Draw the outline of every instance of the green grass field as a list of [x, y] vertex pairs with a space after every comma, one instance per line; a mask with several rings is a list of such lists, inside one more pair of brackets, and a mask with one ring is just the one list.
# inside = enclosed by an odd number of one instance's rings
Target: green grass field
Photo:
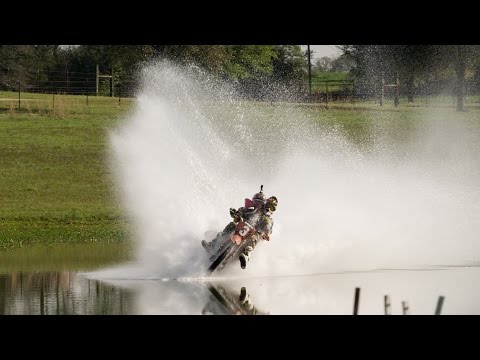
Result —
[[[128, 238], [128, 224], [115, 199], [113, 180], [106, 159], [108, 129], [116, 125], [120, 116], [130, 107], [131, 99], [122, 99], [119, 106], [119, 99], [90, 97], [88, 107], [84, 96], [55, 96], [55, 107], [53, 103], [53, 95], [24, 94], [18, 110], [18, 93], [0, 93], [0, 249], [15, 248], [38, 243], [46, 244], [59, 243], [115, 243], [126, 242]], [[16, 94], [17, 101], [11, 100]]]
[[[104, 97], [90, 97], [82, 96], [68, 96], [45, 94], [22, 94], [19, 109], [17, 93], [0, 92], [0, 250], [15, 249], [38, 244], [125, 244], [129, 246], [130, 232], [128, 222], [115, 194], [116, 188], [107, 158], [108, 144], [108, 133], [132, 107], [133, 100]], [[430, 99], [429, 104], [419, 99], [408, 105], [403, 98], [397, 109], [389, 99], [382, 108], [376, 102], [332, 103], [327, 110], [323, 104], [291, 104], [310, 114], [325, 126], [340, 128], [354, 143], [363, 144], [368, 143], [372, 125], [379, 127], [394, 137], [405, 137], [420, 120], [427, 106], [435, 106], [453, 119], [466, 119], [477, 127], [480, 113], [478, 98], [468, 97], [466, 103], [469, 111], [465, 113], [455, 112], [451, 97]], [[276, 106], [285, 104], [249, 103], [268, 115]]]

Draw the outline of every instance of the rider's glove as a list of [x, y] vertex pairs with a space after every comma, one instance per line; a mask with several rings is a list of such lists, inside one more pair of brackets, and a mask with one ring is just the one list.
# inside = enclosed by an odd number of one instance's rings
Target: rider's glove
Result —
[[237, 210], [233, 209], [235, 208], [231, 208], [229, 209], [230, 215], [232, 218], [233, 218], [237, 216], [238, 214]]

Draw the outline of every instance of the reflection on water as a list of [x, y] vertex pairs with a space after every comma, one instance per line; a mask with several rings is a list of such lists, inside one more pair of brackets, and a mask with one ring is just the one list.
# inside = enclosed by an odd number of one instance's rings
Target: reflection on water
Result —
[[[122, 281], [118, 283], [106, 283], [101, 281], [89, 279], [72, 271], [62, 271], [58, 272], [39, 272], [31, 273], [15, 272], [0, 275], [0, 315], [19, 315], [23, 314], [38, 315], [50, 315], [139, 314], [189, 314], [192, 308], [205, 304], [196, 314], [235, 315], [259, 315], [268, 313], [259, 310], [255, 307], [245, 287], [241, 287], [236, 293], [221, 283], [186, 283], [174, 281]], [[151, 304], [142, 302], [145, 297]]]
[[15, 272], [0, 275], [0, 315], [23, 314], [58, 315], [83, 314], [87, 315], [98, 314], [128, 314], [132, 312], [133, 295], [132, 291], [84, 278], [71, 271], [61, 271], [57, 272], [43, 272], [29, 273]]
[[246, 287], [242, 287], [238, 294], [226, 290], [226, 288], [219, 284], [209, 283], [207, 287], [211, 294], [207, 303], [202, 310], [202, 315], [267, 315], [268, 313], [260, 311], [256, 308], [249, 293], [247, 292]]
[[413, 270], [386, 270], [323, 274], [307, 276], [242, 278], [210, 278], [171, 280], [128, 278], [128, 272], [119, 277], [88, 279], [93, 274], [83, 274], [70, 271], [50, 272], [16, 272], [0, 275], [0, 314], [129, 314], [220, 315], [331, 314], [350, 315], [353, 311], [355, 288], [360, 287], [359, 314], [384, 314], [384, 299], [387, 294], [391, 304], [389, 312], [395, 316], [403, 313], [402, 304], [408, 303], [410, 314], [434, 315], [439, 297], [444, 299], [441, 314], [480, 314], [480, 286], [477, 281], [480, 271], [478, 266], [445, 267]]

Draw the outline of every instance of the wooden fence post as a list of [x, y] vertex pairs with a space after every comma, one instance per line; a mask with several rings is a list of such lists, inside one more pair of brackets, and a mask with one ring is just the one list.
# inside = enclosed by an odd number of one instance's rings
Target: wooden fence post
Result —
[[99, 66], [97, 63], [96, 68], [96, 96], [98, 96], [99, 92]]
[[112, 97], [116, 96], [114, 94], [114, 80], [113, 73], [113, 69], [112, 67], [110, 72], [111, 80], [111, 97]]
[[396, 90], [394, 102], [395, 107], [397, 107], [399, 104], [399, 74], [397, 71], [396, 82]]
[[384, 76], [384, 72], [382, 72], [381, 83], [381, 91], [380, 106], [383, 106], [384, 98], [384, 89], [385, 83]]
[[402, 301], [402, 305], [403, 315], [409, 315], [410, 311], [409, 306], [407, 301]]
[[326, 82], [326, 107], [328, 110], [329, 106], [329, 94], [328, 83], [328, 79]]

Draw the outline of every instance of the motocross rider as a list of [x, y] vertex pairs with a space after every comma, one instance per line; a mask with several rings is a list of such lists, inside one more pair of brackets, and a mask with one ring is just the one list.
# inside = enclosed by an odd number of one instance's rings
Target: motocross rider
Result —
[[263, 205], [262, 204], [260, 215], [257, 221], [254, 226], [257, 232], [248, 239], [247, 240], [247, 245], [242, 253], [239, 257], [241, 268], [245, 270], [247, 262], [251, 259], [251, 253], [254, 249], [256, 245], [259, 241], [263, 239], [269, 241], [272, 232], [273, 222], [272, 215], [276, 208], [278, 204], [278, 199], [274, 196], [269, 197]]
[[245, 199], [245, 206], [241, 207], [237, 210], [230, 208], [229, 211], [230, 215], [233, 219], [224, 229], [223, 231], [218, 233], [216, 237], [212, 241], [208, 242], [202, 239], [202, 245], [208, 252], [212, 251], [215, 247], [218, 240], [224, 237], [229, 236], [235, 229], [236, 225], [240, 220], [240, 216], [247, 221], [253, 226], [255, 227], [256, 222], [260, 219], [262, 214], [262, 210], [266, 200], [263, 190], [253, 195], [252, 200], [248, 199]]

